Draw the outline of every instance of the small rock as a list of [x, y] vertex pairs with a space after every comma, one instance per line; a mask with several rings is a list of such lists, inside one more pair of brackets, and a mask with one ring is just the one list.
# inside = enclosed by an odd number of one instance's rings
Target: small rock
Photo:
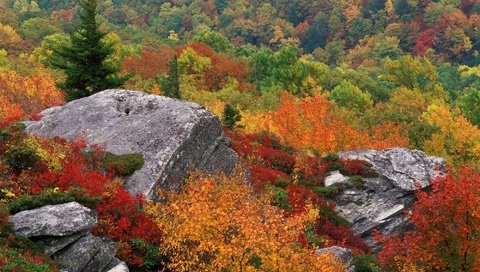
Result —
[[13, 230], [17, 235], [27, 237], [50, 236], [66, 236], [92, 229], [97, 223], [96, 212], [75, 202], [71, 202], [69, 203], [54, 205], [49, 205], [39, 208], [20, 212], [10, 217], [10, 221], [14, 224]]
[[333, 171], [329, 176], [325, 178], [324, 182], [324, 186], [327, 187], [331, 186], [335, 184], [343, 183], [347, 183], [349, 180], [349, 178], [343, 175], [338, 171]]
[[124, 263], [126, 262], [120, 262], [119, 264], [107, 271], [108, 272], [129, 272], [129, 270], [126, 264]]

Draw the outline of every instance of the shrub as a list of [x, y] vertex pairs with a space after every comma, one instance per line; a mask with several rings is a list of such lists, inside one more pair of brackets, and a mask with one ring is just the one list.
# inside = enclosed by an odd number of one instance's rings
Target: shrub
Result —
[[136, 171], [142, 168], [144, 161], [143, 155], [140, 153], [134, 153], [118, 155], [108, 152], [106, 152], [102, 162], [103, 166], [106, 170], [111, 171], [116, 175], [123, 176], [130, 176]]
[[139, 255], [142, 260], [142, 266], [134, 270], [139, 272], [146, 271], [162, 271], [163, 266], [160, 264], [166, 262], [165, 257], [159, 253], [160, 251], [157, 246], [152, 245], [146, 242], [142, 239], [132, 239], [129, 243], [132, 249]]
[[364, 185], [365, 181], [363, 180], [361, 176], [352, 176], [350, 177], [350, 181], [353, 185], [357, 186], [361, 186], [360, 187]]
[[354, 256], [353, 264], [355, 267], [357, 272], [379, 272], [383, 271], [376, 257], [372, 255], [356, 255], [358, 256]]
[[288, 201], [288, 193], [284, 189], [274, 186], [270, 186], [269, 189], [270, 189], [271, 197], [271, 204], [275, 206], [279, 207], [285, 210], [291, 210], [292, 208], [291, 204]]
[[70, 202], [75, 201], [87, 207], [94, 209], [100, 201], [100, 197], [92, 197], [88, 196], [84, 190], [78, 189], [73, 189], [67, 192], [59, 192], [55, 190], [49, 190], [42, 191], [40, 195], [27, 195], [21, 196], [11, 201], [8, 205], [11, 214], [15, 214], [22, 211], [27, 210], [38, 208], [47, 205], [53, 205], [66, 203]]
[[8, 165], [17, 172], [22, 172], [20, 171], [26, 170], [33, 167], [39, 159], [37, 155], [35, 150], [25, 146], [19, 145], [21, 146], [15, 146], [10, 149], [5, 156], [5, 160]]
[[372, 164], [366, 161], [357, 159], [342, 159], [339, 161], [340, 171], [341, 173], [348, 176], [374, 177], [378, 177], [378, 173], [374, 170], [372, 168]]

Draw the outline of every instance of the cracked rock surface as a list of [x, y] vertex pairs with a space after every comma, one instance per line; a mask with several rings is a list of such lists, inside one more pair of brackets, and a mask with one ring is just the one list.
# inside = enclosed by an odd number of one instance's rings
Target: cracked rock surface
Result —
[[404, 214], [405, 210], [410, 209], [415, 201], [414, 192], [417, 185], [422, 189], [428, 189], [432, 180], [446, 172], [445, 160], [437, 157], [430, 157], [421, 151], [402, 148], [393, 148], [384, 150], [366, 150], [337, 153], [341, 158], [366, 160], [371, 163], [374, 170], [378, 173], [378, 177], [364, 178], [365, 183], [363, 188], [351, 188], [344, 191], [335, 198], [337, 204], [336, 211], [349, 222], [355, 233], [359, 235], [377, 252], [381, 246], [372, 236], [372, 231], [377, 230], [383, 235], [389, 235], [394, 232], [401, 234], [411, 227]]
[[54, 107], [43, 111], [41, 120], [25, 122], [27, 132], [48, 137], [58, 136], [71, 140], [77, 137], [84, 137], [89, 144], [95, 144], [106, 147], [107, 151], [117, 154], [140, 153], [144, 156], [145, 164], [129, 178], [125, 185], [126, 189], [133, 194], [141, 193], [150, 199], [154, 199], [157, 187], [172, 190], [177, 189], [188, 171], [194, 168], [227, 173], [231, 172], [238, 160], [238, 156], [229, 146], [229, 141], [223, 133], [219, 120], [214, 114], [197, 104], [130, 90], [107, 90], [82, 99], [75, 100], [61, 107]]
[[75, 202], [54, 205], [49, 205], [34, 209], [20, 212], [10, 217], [10, 220], [14, 226], [13, 230], [17, 235], [26, 237], [37, 243], [45, 248], [45, 253], [57, 262], [64, 267], [63, 272], [94, 272], [106, 272], [111, 271], [124, 272], [128, 272], [129, 270], [125, 263], [116, 258], [117, 248], [116, 243], [108, 239], [95, 236], [89, 232], [97, 223], [97, 216], [96, 212]]

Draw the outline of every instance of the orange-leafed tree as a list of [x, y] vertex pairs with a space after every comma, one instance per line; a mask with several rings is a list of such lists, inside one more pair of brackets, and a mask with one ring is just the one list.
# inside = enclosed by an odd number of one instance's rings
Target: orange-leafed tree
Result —
[[288, 94], [284, 93], [282, 96], [282, 102], [277, 110], [270, 113], [271, 122], [270, 126], [270, 130], [281, 139], [284, 144], [287, 144], [299, 149], [311, 148], [318, 151], [322, 154], [365, 147], [369, 145], [369, 139], [368, 134], [363, 133], [353, 128], [341, 120], [332, 117], [331, 112], [331, 103], [324, 95], [318, 95], [304, 99], [298, 99]]
[[24, 113], [19, 105], [10, 103], [6, 98], [2, 97], [0, 97], [0, 128], [7, 126], [13, 122], [20, 120], [24, 115]]
[[298, 215], [287, 217], [279, 207], [270, 206], [268, 197], [257, 195], [252, 188], [248, 186], [241, 174], [236, 174], [231, 177], [192, 175], [179, 193], [166, 193], [167, 200], [166, 204], [159, 203], [149, 208], [159, 226], [165, 233], [165, 239], [161, 248], [161, 252], [168, 257], [169, 261], [166, 265], [171, 271], [326, 271], [343, 271], [346, 269], [330, 255], [316, 255], [312, 250], [305, 248], [298, 242], [305, 229], [307, 224], [312, 224], [319, 214], [313, 207]]
[[480, 180], [480, 168], [459, 168], [445, 176], [440, 177], [434, 181], [432, 192], [419, 191], [417, 194], [418, 200], [415, 204], [410, 219], [415, 226], [415, 230], [406, 233], [402, 239], [397, 237], [383, 238], [384, 247], [379, 256], [382, 263], [393, 270], [399, 270], [402, 265], [407, 264], [428, 271], [480, 271], [480, 240], [478, 234], [480, 230], [480, 188], [478, 184]]
[[23, 76], [12, 70], [0, 70], [0, 99], [2, 99], [11, 105], [16, 105], [27, 115], [35, 114], [48, 107], [60, 105], [64, 102], [63, 95], [61, 91], [55, 87], [55, 80], [47, 71], [41, 70], [38, 71], [34, 74], [27, 76]]

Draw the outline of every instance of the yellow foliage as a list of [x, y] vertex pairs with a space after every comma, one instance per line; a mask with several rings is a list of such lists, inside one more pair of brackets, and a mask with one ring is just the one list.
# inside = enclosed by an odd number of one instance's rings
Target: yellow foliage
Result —
[[60, 105], [64, 102], [63, 95], [61, 91], [55, 87], [55, 82], [53, 77], [45, 70], [39, 70], [36, 74], [28, 76], [20, 76], [17, 72], [9, 70], [0, 70], [0, 98], [6, 99], [9, 103], [20, 105], [23, 111], [28, 114], [37, 113], [47, 107]]
[[242, 174], [237, 174], [233, 177], [219, 176], [209, 176], [193, 175], [179, 193], [164, 193], [167, 203], [150, 204], [147, 210], [155, 219], [160, 228], [165, 232], [165, 240], [160, 250], [170, 261], [166, 267], [173, 271], [319, 271], [330, 272], [345, 271], [345, 268], [330, 255], [316, 255], [313, 251], [303, 248], [297, 243], [298, 235], [304, 231], [307, 224], [312, 224], [319, 213], [311, 207], [307, 213], [287, 218], [280, 209], [269, 204], [267, 196], [256, 195], [252, 188], [248, 186]]
[[49, 168], [53, 170], [58, 171], [62, 169], [62, 161], [65, 157], [68, 150], [66, 150], [65, 146], [60, 144], [53, 141], [48, 141], [48, 145], [49, 151], [44, 148], [45, 144], [45, 140], [33, 135], [25, 138], [24, 143], [25, 146], [30, 148], [35, 151], [36, 154], [40, 159], [46, 163]]
[[423, 117], [431, 124], [439, 128], [439, 131], [432, 135], [431, 139], [426, 141], [425, 146], [425, 151], [435, 155], [442, 156], [450, 163], [455, 163], [459, 164], [463, 163], [480, 162], [480, 130], [475, 126], [469, 123], [461, 114], [458, 110], [452, 111], [444, 104], [431, 104], [428, 108]]

